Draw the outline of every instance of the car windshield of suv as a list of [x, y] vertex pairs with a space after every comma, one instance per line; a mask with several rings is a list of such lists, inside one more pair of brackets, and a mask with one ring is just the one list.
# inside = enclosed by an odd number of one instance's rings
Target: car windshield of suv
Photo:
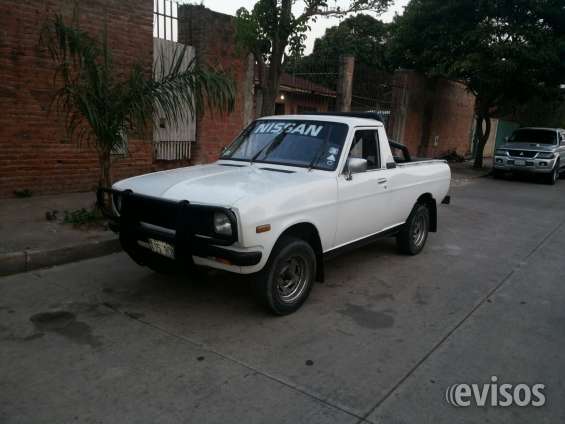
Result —
[[557, 144], [556, 132], [551, 130], [535, 129], [521, 129], [514, 132], [509, 140], [510, 143], [519, 143], [542, 144], [550, 145], [553, 144]]
[[303, 120], [258, 120], [253, 123], [225, 150], [220, 159], [267, 163], [303, 167], [332, 171], [336, 169], [349, 127], [345, 124], [330, 122]]

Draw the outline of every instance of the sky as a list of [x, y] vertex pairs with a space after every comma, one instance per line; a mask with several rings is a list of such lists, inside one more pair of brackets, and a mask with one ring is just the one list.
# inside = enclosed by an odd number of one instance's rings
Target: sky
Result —
[[[202, 4], [212, 10], [228, 14], [235, 15], [235, 12], [241, 7], [252, 8], [256, 1], [254, 0], [201, 0]], [[306, 49], [305, 53], [308, 54], [312, 51], [315, 39], [322, 36], [327, 28], [339, 24], [340, 19], [332, 18], [320, 18], [317, 22], [311, 24], [312, 28], [308, 35], [306, 42]], [[380, 17], [383, 21], [387, 22], [391, 21], [396, 13], [401, 14], [409, 0], [395, 0], [393, 6], [385, 13]], [[347, 7], [350, 0], [336, 0], [332, 2], [329, 4], [338, 5], [342, 7]], [[302, 5], [299, 0], [295, 6], [295, 13], [299, 13]]]

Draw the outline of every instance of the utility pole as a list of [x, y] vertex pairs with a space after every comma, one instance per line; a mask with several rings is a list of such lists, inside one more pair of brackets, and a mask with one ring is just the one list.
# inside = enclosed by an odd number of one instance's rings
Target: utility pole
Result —
[[342, 55], [339, 59], [339, 81], [338, 81], [336, 106], [338, 112], [347, 112], [351, 111], [353, 77], [355, 64], [355, 57], [352, 55]]

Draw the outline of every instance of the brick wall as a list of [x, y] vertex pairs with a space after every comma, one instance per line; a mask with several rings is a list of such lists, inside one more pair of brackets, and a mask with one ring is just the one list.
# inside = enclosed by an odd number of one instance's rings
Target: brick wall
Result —
[[241, 131], [247, 119], [245, 109], [246, 103], [253, 102], [252, 84], [253, 78], [253, 66], [249, 66], [248, 55], [237, 50], [235, 43], [235, 25], [233, 16], [215, 12], [202, 6], [194, 5], [179, 6], [179, 42], [194, 46], [196, 50], [197, 60], [199, 64], [227, 71], [235, 80], [237, 87], [237, 97], [234, 111], [229, 114], [208, 111], [197, 118], [196, 142], [193, 146], [192, 164], [207, 163], [217, 159], [223, 147], [231, 142]]
[[[0, 138], [0, 197], [12, 196], [15, 190], [29, 189], [35, 194], [88, 190], [95, 186], [98, 180], [98, 162], [93, 150], [86, 145], [78, 146], [75, 140], [69, 140], [60, 119], [53, 110], [50, 114], [48, 110], [52, 93], [53, 66], [46, 52], [38, 47], [40, 29], [47, 18], [52, 17], [54, 13], [62, 13], [67, 17], [72, 16], [74, 3], [78, 5], [78, 14], [81, 27], [93, 33], [99, 33], [106, 18], [110, 43], [116, 63], [125, 67], [139, 60], [149, 73], [152, 65], [152, 16], [153, 2], [149, 0], [93, 0], [72, 2], [63, 0], [3, 0], [0, 4]], [[148, 139], [130, 139], [128, 157], [116, 162], [114, 168], [115, 179], [150, 171], [153, 166], [150, 134]]]
[[395, 72], [393, 86], [393, 104], [388, 129], [390, 137], [407, 145], [414, 154], [427, 157], [435, 157], [440, 156], [450, 151], [455, 151], [461, 155], [468, 155], [470, 151], [475, 99], [465, 88], [462, 84], [444, 79], [430, 79], [413, 71], [403, 70]]

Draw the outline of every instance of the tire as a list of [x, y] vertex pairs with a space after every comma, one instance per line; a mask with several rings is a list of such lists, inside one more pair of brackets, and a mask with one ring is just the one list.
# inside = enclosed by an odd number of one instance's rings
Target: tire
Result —
[[558, 181], [560, 178], [560, 163], [558, 160], [553, 171], [549, 174], [544, 176], [544, 177], [546, 184], [551, 185], [555, 185]]
[[492, 175], [494, 179], [499, 179], [503, 178], [504, 174], [505, 173], [501, 170], [492, 168]]
[[276, 244], [264, 269], [255, 276], [255, 290], [259, 301], [277, 315], [286, 315], [294, 312], [299, 309], [309, 296], [316, 277], [316, 255], [310, 244], [303, 240], [287, 236], [283, 236]]
[[420, 253], [424, 247], [428, 237], [430, 225], [430, 211], [428, 206], [423, 203], [416, 204], [403, 227], [397, 236], [397, 244], [401, 253], [409, 255], [416, 255]]
[[154, 272], [159, 274], [166, 275], [173, 275], [178, 273], [179, 271], [177, 264], [173, 261], [169, 259], [165, 258], [155, 257], [150, 257], [145, 260], [144, 264]]

